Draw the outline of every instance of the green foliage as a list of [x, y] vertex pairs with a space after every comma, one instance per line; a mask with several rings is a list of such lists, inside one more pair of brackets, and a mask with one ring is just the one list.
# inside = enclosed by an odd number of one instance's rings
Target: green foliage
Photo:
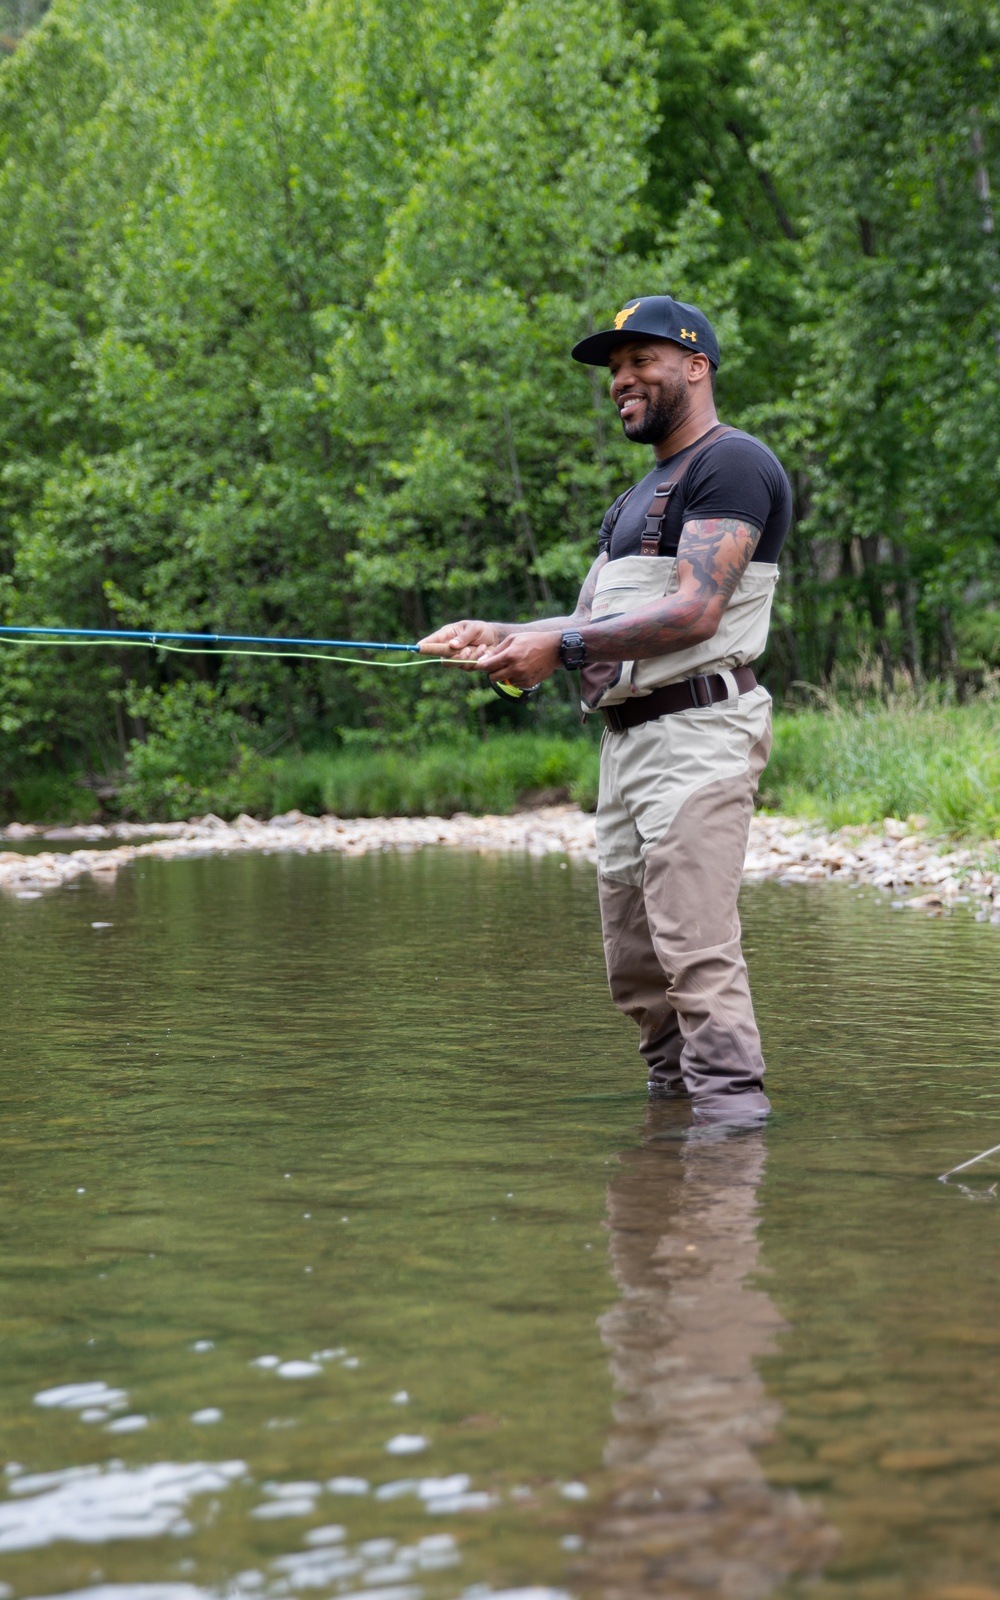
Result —
[[924, 816], [935, 831], [995, 839], [1000, 833], [1000, 702], [991, 696], [964, 707], [927, 704], [903, 697], [890, 706], [870, 706], [866, 709], [802, 712], [776, 717], [774, 750], [761, 787], [761, 804], [784, 813], [814, 818], [834, 827], [877, 822], [886, 817]]
[[[15, 622], [407, 639], [458, 613], [521, 619], [570, 610], [604, 507], [647, 461], [622, 439], [600, 376], [569, 361], [569, 346], [632, 294], [665, 290], [703, 304], [722, 334], [721, 412], [773, 442], [791, 471], [797, 506], [765, 675], [790, 700], [867, 652], [916, 684], [940, 676], [964, 694], [1000, 656], [1000, 528], [995, 490], [1000, 413], [1000, 260], [989, 191], [1000, 132], [1000, 9], [984, 0], [934, 6], [750, 0], [473, 0], [446, 14], [426, 1], [109, 1], [5, 0], [19, 42], [0, 66], [0, 615]], [[5, 650], [0, 659], [0, 784], [8, 793], [42, 770], [99, 781], [127, 770], [130, 805], [178, 811], [248, 793], [277, 748], [399, 750], [497, 732], [490, 691], [458, 672], [394, 674], [241, 658], [182, 660], [133, 652]], [[542, 735], [572, 731], [572, 690], [561, 681], [524, 721]], [[903, 788], [858, 777], [870, 810]]]
[[788, 194], [801, 240], [801, 315], [792, 336], [800, 351], [799, 379], [773, 412], [789, 462], [799, 469], [801, 523], [788, 561], [782, 619], [775, 654], [788, 676], [820, 682], [837, 659], [871, 642], [884, 660], [887, 681], [900, 661], [914, 678], [951, 674], [962, 688], [964, 669], [980, 666], [973, 653], [960, 660], [963, 635], [972, 644], [969, 620], [1000, 598], [999, 521], [995, 488], [1000, 391], [1000, 259], [990, 193], [1000, 133], [1000, 8], [974, 0], [915, 9], [899, 0], [804, 7], [773, 4], [752, 98], [769, 133], [760, 150]]
[[318, 810], [344, 816], [413, 815], [450, 815], [460, 810], [477, 814], [511, 812], [522, 798], [556, 801], [570, 799], [590, 809], [596, 805], [598, 751], [594, 742], [525, 735], [507, 735], [480, 742], [435, 746], [417, 754], [390, 752], [363, 754], [319, 755], [276, 763], [272, 780], [275, 805], [281, 809]]
[[236, 802], [252, 789], [255, 774], [253, 754], [245, 742], [246, 723], [235, 710], [225, 705], [219, 692], [209, 684], [179, 682], [160, 695], [148, 689], [131, 697], [130, 712], [146, 721], [147, 737], [132, 744], [126, 781], [120, 796], [123, 807], [143, 817], [185, 818], [199, 812], [245, 809]]
[[[164, 710], [157, 707], [157, 721], [147, 742], [134, 745], [120, 803], [138, 816], [180, 819], [207, 811], [229, 818], [245, 811], [265, 817], [296, 809], [308, 814], [356, 816], [508, 813], [523, 799], [536, 803], [572, 800], [590, 810], [596, 806], [598, 751], [594, 741], [532, 735], [502, 734], [484, 742], [471, 738], [414, 751], [312, 752], [304, 755], [266, 759], [238, 743], [238, 721], [232, 713], [218, 712], [204, 693]], [[229, 717], [229, 743], [218, 733]]]
[[23, 819], [33, 822], [71, 824], [95, 822], [99, 820], [102, 808], [98, 796], [77, 778], [48, 769], [40, 768], [29, 772], [27, 776], [13, 780], [2, 794], [2, 810], [10, 820]]

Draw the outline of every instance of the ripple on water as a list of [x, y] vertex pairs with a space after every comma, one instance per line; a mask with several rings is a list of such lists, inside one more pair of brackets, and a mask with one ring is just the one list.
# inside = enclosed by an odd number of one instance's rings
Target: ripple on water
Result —
[[51, 1473], [23, 1475], [12, 1480], [9, 1487], [10, 1500], [0, 1503], [0, 1552], [11, 1552], [43, 1548], [60, 1540], [92, 1545], [116, 1539], [151, 1538], [190, 1530], [185, 1511], [190, 1501], [200, 1495], [222, 1491], [247, 1473], [243, 1461], [229, 1461], [220, 1463], [158, 1464], [130, 1469], [119, 1463], [77, 1467]]
[[[766, 885], [743, 894], [744, 929], [778, 1116], [753, 1138], [691, 1138], [666, 1110], [643, 1131], [643, 1084], [633, 1039], [607, 1002], [592, 872], [503, 859], [425, 857], [181, 863], [117, 885], [114, 941], [89, 939], [107, 890], [26, 907], [0, 900], [0, 960], [6, 1000], [0, 1178], [9, 1230], [0, 1261], [0, 1289], [19, 1314], [5, 1344], [5, 1438], [30, 1469], [0, 1502], [3, 1571], [20, 1598], [89, 1582], [74, 1600], [339, 1600], [423, 1591], [422, 1600], [558, 1600], [572, 1552], [573, 1589], [643, 1600], [671, 1585], [771, 1593], [789, 1566], [822, 1566], [835, 1525], [846, 1555], [826, 1572], [824, 1593], [874, 1600], [995, 1584], [1000, 1300], [988, 1266], [996, 1254], [995, 1166], [968, 1186], [982, 1206], [934, 1181], [939, 1172], [997, 1141], [995, 932], [961, 912], [941, 921], [892, 915], [878, 898]], [[162, 1452], [173, 1461], [225, 1437], [219, 1454], [246, 1457], [253, 1475], [220, 1494], [217, 1465], [137, 1466]], [[56, 1475], [92, 1440], [130, 1459]], [[121, 1440], [85, 1426], [133, 1416], [143, 1403], [155, 1422]], [[434, 1449], [387, 1459], [384, 1446], [402, 1423]], [[216, 1434], [198, 1433], [189, 1418], [214, 1406], [226, 1411]], [[291, 1361], [323, 1367], [300, 1382], [278, 1380]], [[283, 1508], [284, 1521], [250, 1517], [256, 1503]], [[585, 1251], [603, 1219], [607, 1249]]]
[[93, 1416], [87, 1417], [86, 1412], [99, 1409], [104, 1413], [123, 1408], [128, 1404], [127, 1390], [111, 1387], [102, 1381], [92, 1381], [64, 1384], [38, 1392], [34, 1397], [34, 1404], [43, 1408], [62, 1409], [83, 1412], [86, 1420], [97, 1420]]

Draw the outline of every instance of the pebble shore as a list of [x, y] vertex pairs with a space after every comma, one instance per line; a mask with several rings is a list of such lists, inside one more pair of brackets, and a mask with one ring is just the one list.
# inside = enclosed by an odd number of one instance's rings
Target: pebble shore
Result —
[[[356, 819], [306, 816], [296, 810], [263, 822], [245, 815], [228, 824], [212, 814], [183, 823], [51, 829], [15, 823], [0, 831], [0, 893], [32, 900], [89, 874], [105, 882], [135, 861], [257, 852], [336, 853], [346, 856], [438, 846], [483, 852], [512, 851], [538, 856], [554, 854], [596, 863], [594, 817], [569, 805], [556, 805], [510, 815]], [[752, 822], [745, 869], [746, 880], [798, 884], [839, 883], [868, 885], [895, 895], [897, 904], [938, 916], [960, 903], [974, 903], [978, 918], [1000, 923], [1000, 841], [965, 849], [928, 833], [918, 818], [905, 823], [888, 818], [881, 826], [827, 831], [791, 818], [758, 814]], [[63, 848], [28, 852], [15, 848], [27, 840]]]

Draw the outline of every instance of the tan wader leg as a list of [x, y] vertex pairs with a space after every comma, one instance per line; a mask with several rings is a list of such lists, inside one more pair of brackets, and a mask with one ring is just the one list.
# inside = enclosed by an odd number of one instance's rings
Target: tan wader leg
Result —
[[[690, 1092], [699, 1116], [764, 1115], [771, 1108], [761, 1086], [764, 1067], [742, 950], [737, 905], [755, 789], [770, 748], [769, 719], [736, 770], [687, 792], [662, 834], [652, 843], [644, 839], [629, 808], [629, 769], [642, 770], [642, 789], [649, 795], [649, 758], [662, 752], [611, 746], [623, 757], [615, 769], [612, 758], [602, 790], [603, 827], [607, 844], [599, 883], [609, 983], [616, 1006], [640, 1025], [640, 1048], [654, 1086]], [[637, 807], [639, 824], [657, 816], [650, 805]], [[665, 765], [660, 800], [670, 785], [670, 767]], [[695, 731], [703, 743], [712, 736], [706, 724]], [[670, 729], [647, 735], [649, 739], [670, 740]], [[628, 834], [634, 831], [636, 854], [628, 848]], [[691, 734], [678, 728], [676, 738], [691, 740]]]
[[638, 1023], [640, 1034], [640, 1052], [646, 1064], [649, 1086], [663, 1092], [687, 1096], [681, 1065], [683, 1039], [676, 1011], [667, 996], [664, 973], [650, 933], [642, 887], [634, 888], [600, 876], [599, 887], [606, 962], [612, 998], [618, 1009]]

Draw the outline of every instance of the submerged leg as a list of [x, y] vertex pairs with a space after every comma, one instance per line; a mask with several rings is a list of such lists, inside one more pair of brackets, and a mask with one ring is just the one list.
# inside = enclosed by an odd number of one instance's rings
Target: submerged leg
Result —
[[648, 922], [642, 889], [601, 876], [598, 880], [607, 971], [612, 998], [617, 1008], [636, 1022], [640, 1031], [640, 1052], [646, 1063], [649, 1087], [663, 1093], [687, 1094], [681, 1068], [681, 1054], [684, 1043], [676, 1012], [668, 997], [664, 972], [655, 949]]
[[679, 809], [666, 833], [646, 855], [643, 900], [653, 946], [666, 980], [667, 998], [676, 1011], [683, 1040], [680, 1065], [698, 1116], [723, 1119], [766, 1114], [771, 1108], [762, 1087], [764, 1066], [742, 950], [737, 903], [757, 777], [768, 752], [755, 750], [749, 771], [739, 777], [727, 777], [698, 789]]

